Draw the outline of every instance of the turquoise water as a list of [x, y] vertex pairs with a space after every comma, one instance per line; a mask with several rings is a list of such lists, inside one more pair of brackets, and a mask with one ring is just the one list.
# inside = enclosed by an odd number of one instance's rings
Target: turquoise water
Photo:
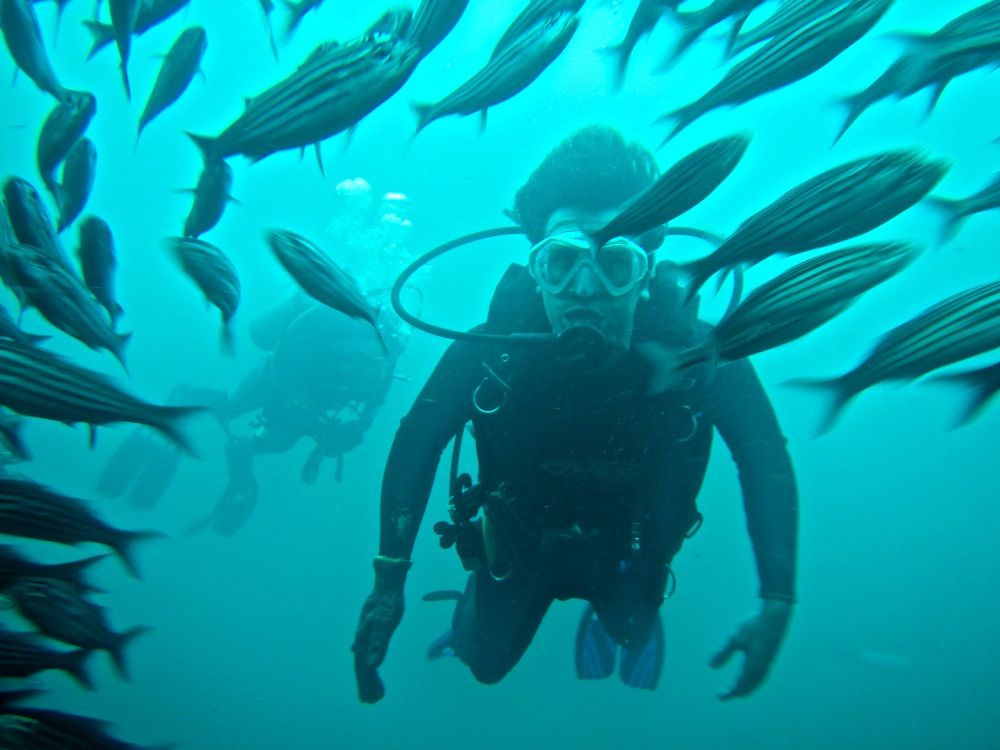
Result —
[[[732, 461], [717, 447], [699, 502], [706, 524], [675, 560], [679, 588], [663, 609], [668, 644], [665, 674], [656, 693], [630, 690], [616, 681], [581, 683], [573, 675], [572, 642], [580, 602], [556, 603], [521, 663], [499, 686], [480, 686], [458, 661], [427, 662], [423, 649], [448, 625], [449, 607], [419, 601], [426, 590], [461, 587], [465, 578], [453, 553], [440, 551], [429, 527], [446, 513], [443, 470], [414, 554], [405, 616], [382, 672], [389, 695], [375, 707], [357, 703], [349, 647], [376, 553], [379, 479], [394, 429], [447, 343], [415, 332], [397, 368], [400, 374], [363, 445], [347, 456], [339, 484], [329, 461], [313, 486], [301, 484], [298, 473], [311, 445], [257, 460], [261, 502], [247, 526], [231, 539], [184, 533], [211, 506], [225, 483], [222, 434], [209, 419], [188, 423], [203, 460], [185, 460], [166, 498], [150, 513], [95, 497], [95, 506], [116, 525], [168, 533], [139, 550], [143, 581], [131, 580], [113, 560], [93, 572], [114, 626], [154, 625], [129, 651], [133, 683], [119, 681], [101, 654], [92, 663], [100, 690], [88, 694], [60, 675], [42, 677], [47, 705], [113, 720], [120, 736], [135, 742], [175, 742], [189, 750], [336, 747], [435, 747], [471, 743], [479, 748], [618, 747], [651, 748], [988, 748], [1000, 746], [994, 715], [1000, 586], [997, 440], [1000, 408], [955, 431], [962, 395], [932, 383], [877, 387], [857, 398], [833, 432], [815, 440], [823, 406], [817, 395], [781, 386], [792, 377], [837, 375], [857, 363], [878, 335], [950, 294], [996, 277], [1000, 213], [973, 216], [953, 242], [924, 254], [914, 266], [805, 339], [753, 358], [788, 438], [801, 489], [799, 603], [773, 674], [753, 698], [723, 704], [714, 698], [735, 676], [708, 670], [707, 660], [756, 602], [756, 577]], [[180, 232], [191, 199], [174, 191], [194, 184], [202, 164], [183, 131], [216, 134], [242, 111], [242, 100], [286, 76], [320, 40], [351, 37], [370, 25], [383, 3], [330, 1], [305, 21], [274, 62], [257, 2], [193, 0], [190, 8], [134, 42], [130, 67], [134, 101], [124, 99], [113, 47], [85, 64], [92, 2], [70, 2], [56, 37], [54, 7], [38, 6], [54, 65], [65, 87], [95, 91], [99, 110], [87, 134], [99, 148], [97, 183], [87, 209], [111, 223], [119, 250], [118, 296], [127, 313], [119, 328], [136, 332], [128, 352], [131, 390], [158, 401], [178, 382], [229, 390], [260, 356], [247, 335], [248, 321], [294, 288], [263, 242], [262, 229], [280, 226], [315, 238], [343, 265], [369, 275], [381, 270], [326, 230], [342, 211], [334, 187], [343, 179], [364, 176], [377, 194], [397, 190], [411, 197], [413, 229], [405, 243], [411, 254], [467, 231], [506, 223], [501, 211], [536, 164], [561, 139], [586, 123], [607, 123], [653, 148], [668, 131], [654, 118], [696, 98], [721, 76], [721, 30], [711, 32], [666, 74], [652, 74], [677, 31], [666, 21], [636, 49], [623, 90], [611, 94], [609, 64], [596, 50], [621, 38], [636, 3], [592, 3], [566, 53], [525, 92], [492, 110], [484, 133], [476, 117], [436, 121], [414, 139], [410, 102], [437, 100], [479, 67], [522, 3], [474, 1], [453, 33], [424, 61], [401, 92], [363, 121], [348, 146], [342, 136], [325, 144], [325, 179], [311, 158], [283, 152], [255, 165], [233, 158], [235, 204], [206, 238], [229, 253], [244, 282], [233, 360], [218, 352], [218, 315], [169, 259], [161, 238]], [[977, 2], [898, 0], [872, 32], [818, 74], [742, 106], [708, 114], [656, 153], [663, 168], [709, 140], [747, 129], [753, 144], [731, 178], [681, 222], [725, 233], [801, 180], [854, 158], [890, 148], [916, 146], [953, 164], [935, 193], [961, 197], [984, 186], [1000, 164], [997, 75], [981, 70], [955, 79], [927, 119], [925, 94], [875, 105], [831, 148], [843, 114], [833, 100], [867, 86], [894, 58], [899, 48], [886, 32], [935, 29]], [[513, 240], [456, 251], [421, 278], [425, 317], [461, 328], [480, 321], [499, 274], [525, 250]], [[131, 428], [102, 429], [92, 452], [84, 429], [34, 420], [25, 431], [36, 460], [17, 469], [68, 494], [91, 498], [97, 472]], [[37, 179], [34, 142], [53, 101], [22, 75], [0, 94], [0, 174]], [[205, 74], [135, 142], [135, 125], [166, 49], [183, 27], [198, 23], [209, 31]], [[934, 244], [940, 224], [934, 212], [920, 205], [869, 235]], [[114, 361], [58, 334], [47, 347], [125, 381]], [[771, 259], [747, 274], [751, 285], [790, 266], [789, 259]], [[52, 332], [33, 311], [23, 321], [31, 332]], [[0, 81], [14, 75], [10, 56], [0, 53]], [[45, 549], [48, 559], [72, 559], [75, 551]], [[691, 257], [702, 248], [676, 244], [678, 257]], [[720, 303], [706, 301], [705, 316], [718, 315]], [[62, 237], [75, 252], [76, 229]]]

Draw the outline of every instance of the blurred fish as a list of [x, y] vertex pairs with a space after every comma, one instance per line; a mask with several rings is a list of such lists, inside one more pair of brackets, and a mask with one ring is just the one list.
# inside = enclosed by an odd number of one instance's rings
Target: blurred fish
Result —
[[141, 634], [148, 632], [150, 628], [143, 626], [137, 626], [120, 633], [113, 631], [107, 622], [104, 609], [85, 598], [75, 587], [61, 580], [38, 577], [20, 579], [4, 592], [14, 603], [20, 614], [46, 636], [80, 648], [107, 651], [121, 678], [130, 679], [124, 652], [124, 647]]
[[[132, 33], [135, 37], [141, 35], [176, 13], [191, 2], [188, 0], [139, 0], [139, 4]], [[91, 59], [97, 52], [115, 40], [115, 30], [112, 25], [91, 21], [83, 21], [93, 37], [93, 43], [87, 59]]]
[[536, 27], [551, 24], [564, 14], [575, 14], [581, 10], [585, 0], [529, 0], [527, 5], [510, 24], [495, 46], [490, 59], [495, 58], [502, 52], [510, 47], [512, 43], [525, 36]]
[[932, 306], [922, 313], [885, 334], [860, 364], [844, 375], [830, 379], [796, 379], [792, 384], [821, 389], [832, 396], [830, 407], [822, 428], [824, 432], [832, 427], [840, 413], [853, 398], [866, 389], [880, 382], [912, 380], [939, 368], [987, 352], [1000, 346], [1000, 281], [993, 281], [956, 294]]
[[268, 244], [278, 260], [305, 293], [317, 301], [356, 319], [363, 319], [371, 325], [384, 351], [389, 351], [377, 323], [378, 311], [374, 309], [353, 278], [335, 263], [317, 246], [305, 238], [290, 231], [272, 229], [265, 232]]
[[783, 0], [779, 6], [771, 15], [748, 31], [739, 34], [732, 45], [731, 54], [737, 54], [748, 48], [772, 38], [792, 32], [832, 9], [844, 4], [845, 0]]
[[951, 373], [935, 377], [935, 381], [950, 383], [961, 386], [969, 393], [969, 398], [958, 421], [958, 426], [966, 424], [979, 416], [987, 405], [1000, 389], [1000, 362], [975, 369], [955, 373]]
[[613, 237], [623, 235], [637, 235], [668, 222], [697, 205], [715, 190], [737, 166], [749, 144], [750, 136], [741, 134], [714, 141], [690, 153], [671, 167], [648, 188], [626, 204], [616, 217], [594, 234], [595, 243], [600, 247]]
[[964, 38], [992, 35], [1000, 31], [1000, 0], [992, 0], [976, 7], [951, 20], [935, 32], [895, 33], [890, 36], [905, 43], [910, 49], [936, 45], [942, 43], [947, 43]]
[[683, 0], [640, 0], [623, 40], [616, 45], [607, 48], [607, 52], [616, 58], [616, 75], [615, 82], [616, 88], [620, 88], [623, 84], [628, 63], [634, 48], [641, 39], [652, 32], [665, 13], [669, 10], [676, 10]]
[[194, 196], [194, 201], [184, 225], [184, 236], [196, 238], [216, 225], [221, 218], [227, 204], [233, 199], [230, 193], [233, 177], [232, 170], [225, 161], [219, 159], [206, 162], [196, 187], [189, 190]]
[[138, 125], [139, 136], [147, 124], [182, 95], [200, 68], [200, 63], [207, 47], [207, 35], [203, 27], [191, 27], [182, 32], [166, 55]]
[[946, 163], [926, 159], [916, 151], [898, 150], [854, 160], [825, 172], [801, 184], [746, 220], [711, 255], [682, 267], [689, 277], [688, 295], [691, 299], [705, 281], [721, 269], [750, 266], [774, 254], [787, 255], [825, 246], [860, 235], [884, 223], [921, 200], [943, 176], [947, 169]]
[[989, 184], [976, 193], [965, 198], [959, 199], [949, 199], [931, 196], [924, 201], [941, 212], [944, 216], [944, 225], [941, 235], [941, 243], [947, 242], [957, 233], [966, 218], [976, 213], [1000, 208], [1000, 173], [997, 173]]
[[43, 486], [30, 481], [0, 478], [0, 528], [4, 534], [70, 545], [91, 542], [106, 545], [112, 550], [133, 576], [139, 577], [134, 558], [133, 544], [162, 536], [159, 532], [137, 531], [126, 531], [108, 525], [93, 513], [83, 501], [54, 492]]
[[89, 92], [67, 91], [63, 100], [55, 107], [46, 119], [39, 134], [37, 145], [37, 164], [39, 173], [49, 190], [56, 194], [54, 171], [65, 158], [70, 150], [85, 132], [96, 111], [96, 98]]
[[56, 192], [60, 214], [57, 228], [60, 233], [69, 226], [80, 215], [90, 196], [95, 178], [97, 153], [94, 144], [87, 137], [78, 140], [70, 150], [63, 165], [62, 179]]
[[21, 330], [17, 323], [12, 317], [6, 307], [0, 306], [0, 337], [9, 339], [25, 345], [34, 345], [47, 339], [47, 336], [29, 334]]
[[468, 0], [423, 0], [419, 6], [406, 33], [406, 38], [414, 44], [420, 51], [420, 60], [430, 53], [452, 30], [468, 6]]
[[680, 353], [677, 366], [683, 369], [705, 361], [733, 361], [785, 344], [808, 333], [842, 312], [860, 295], [905, 269], [919, 255], [919, 247], [902, 243], [881, 243], [838, 249], [801, 263], [755, 289], [709, 333], [707, 340], [695, 347]]
[[107, 554], [97, 555], [66, 563], [56, 564], [37, 563], [19, 553], [16, 548], [5, 544], [0, 544], [0, 590], [5, 589], [20, 579], [39, 577], [59, 580], [81, 592], [100, 592], [100, 589], [93, 586], [85, 579], [84, 573], [96, 563], [106, 558]]
[[128, 64], [131, 47], [131, 41], [137, 18], [140, 0], [108, 0], [109, 10], [116, 43], [120, 54], [122, 79], [127, 98], [131, 100], [131, 89], [128, 74]]
[[893, 0], [851, 0], [787, 34], [773, 39], [746, 59], [735, 64], [716, 85], [695, 102], [679, 108], [664, 116], [660, 120], [675, 120], [675, 127], [665, 139], [664, 143], [706, 113], [721, 106], [739, 104], [802, 79], [827, 64], [862, 37], [886, 12]]
[[[355, 125], [398, 90], [412, 73], [420, 52], [411, 42], [390, 36], [377, 35], [370, 29], [368, 34], [344, 44], [328, 43], [319, 46], [295, 72], [279, 83], [248, 101], [244, 113], [215, 138], [189, 134], [201, 150], [206, 161], [243, 153], [254, 162], [279, 151], [316, 144]], [[388, 13], [375, 26], [390, 18]]]
[[528, 86], [563, 52], [579, 25], [579, 18], [568, 14], [530, 29], [525, 35], [515, 40], [468, 80], [438, 102], [431, 104], [414, 105], [413, 109], [418, 118], [417, 133], [435, 120], [448, 115], [466, 115], [481, 112], [484, 126], [488, 108], [511, 98]]
[[289, 15], [285, 32], [285, 39], [287, 40], [308, 13], [319, 8], [322, 4], [324, 0], [300, 0], [297, 4], [289, 0], [282, 0]]
[[158, 431], [185, 452], [193, 454], [192, 447], [177, 426], [176, 421], [203, 409], [198, 406], [158, 406], [139, 399], [121, 390], [101, 374], [78, 366], [58, 356], [36, 348], [0, 339], [0, 404], [22, 415], [54, 420], [68, 424], [84, 422], [91, 426], [91, 444], [96, 426], [119, 422], [129, 422], [147, 425]]
[[205, 295], [207, 300], [219, 309], [222, 317], [222, 342], [225, 350], [231, 351], [233, 343], [230, 322], [239, 305], [241, 293], [241, 285], [235, 268], [226, 255], [218, 248], [202, 240], [188, 237], [168, 239], [169, 246], [185, 272], [197, 285]]
[[735, 18], [725, 49], [731, 49], [745, 22], [753, 10], [765, 0], [713, 0], [708, 6], [696, 11], [676, 13], [675, 17], [681, 25], [681, 34], [669, 57], [668, 62], [678, 57], [692, 45], [708, 29], [730, 18]]
[[0, 717], [0, 739], [8, 750], [172, 750], [172, 746], [146, 747], [116, 739], [109, 732], [109, 726], [107, 722], [49, 709], [16, 707], [8, 710]]
[[[42, 671], [53, 669], [64, 671], [75, 679], [84, 687], [90, 690], [95, 688], [85, 668], [84, 662], [90, 651], [82, 649], [71, 651], [55, 651], [44, 645], [44, 639], [33, 633], [17, 633], [0, 626], [0, 677], [27, 677]], [[14, 749], [17, 745], [2, 745]]]
[[59, 82], [49, 60], [41, 34], [33, 5], [29, 0], [0, 0], [0, 25], [8, 48], [17, 66], [44, 91], [61, 100], [65, 95], [66, 91]]
[[[70, 0], [54, 0], [57, 7], [57, 14], [56, 29], [58, 30], [66, 6], [69, 4]], [[36, 4], [40, 2], [44, 2], [46, 0], [31, 0]]]
[[0, 409], [0, 451], [2, 455], [0, 459], [0, 464], [8, 465], [14, 463], [30, 460], [31, 456], [22, 439], [20, 432], [23, 421], [4, 409]]
[[[50, 263], [60, 265], [69, 273], [74, 272], [67, 256], [60, 242], [54, 225], [37, 191], [28, 181], [15, 177], [10, 177], [4, 185], [3, 191], [11, 226], [18, 243], [32, 247]], [[8, 259], [17, 254], [11, 252], [12, 248], [9, 244], [4, 253]]]
[[125, 312], [116, 300], [114, 276], [117, 265], [113, 236], [110, 228], [106, 222], [96, 216], [89, 216], [80, 224], [80, 244], [78, 250], [78, 257], [84, 281], [91, 293], [108, 313], [112, 326], [116, 325], [118, 318]]
[[278, 58], [278, 51], [271, 16], [275, 7], [273, 0], [260, 0], [260, 6], [263, 13], [268, 34], [270, 47], [276, 61]]

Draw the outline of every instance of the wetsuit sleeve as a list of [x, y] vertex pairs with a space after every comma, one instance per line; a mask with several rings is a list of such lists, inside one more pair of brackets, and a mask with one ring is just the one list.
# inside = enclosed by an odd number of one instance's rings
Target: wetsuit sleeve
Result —
[[706, 410], [727, 445], [738, 468], [749, 532], [757, 564], [761, 597], [794, 601], [798, 502], [797, 486], [790, 457], [772, 405], [750, 362], [742, 360], [720, 367], [708, 388]]
[[441, 454], [450, 440], [470, 417], [472, 392], [479, 374], [482, 353], [477, 346], [457, 341], [444, 354], [407, 415], [402, 419], [390, 450], [383, 478], [381, 497], [381, 525], [379, 554], [394, 558], [409, 558], [426, 508]]

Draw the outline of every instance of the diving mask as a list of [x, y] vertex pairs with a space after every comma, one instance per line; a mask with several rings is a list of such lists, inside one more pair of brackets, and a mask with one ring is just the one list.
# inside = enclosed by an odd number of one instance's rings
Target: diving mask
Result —
[[615, 297], [624, 296], [636, 288], [645, 278], [649, 270], [649, 259], [644, 249], [632, 240], [622, 236], [614, 237], [595, 250], [593, 241], [583, 232], [567, 232], [546, 237], [532, 247], [529, 255], [528, 268], [536, 282], [542, 290], [552, 294], [561, 294], [577, 279], [585, 267], [589, 267], [609, 295]]

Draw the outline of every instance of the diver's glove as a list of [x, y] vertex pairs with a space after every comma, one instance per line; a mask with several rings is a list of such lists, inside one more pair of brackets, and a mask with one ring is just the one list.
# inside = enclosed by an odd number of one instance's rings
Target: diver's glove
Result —
[[723, 648], [709, 661], [712, 669], [719, 669], [727, 663], [736, 651], [743, 651], [745, 657], [741, 672], [735, 684], [727, 691], [718, 696], [722, 700], [743, 697], [754, 691], [765, 679], [787, 629], [792, 609], [791, 601], [777, 599], [765, 599], [761, 611], [745, 620]]
[[401, 621], [404, 610], [404, 600], [403, 591], [406, 575], [412, 564], [410, 560], [380, 556], [374, 558], [375, 580], [374, 588], [363, 605], [352, 649], [354, 656], [355, 672], [360, 700], [364, 703], [377, 703], [384, 695], [385, 689], [377, 670], [384, 660], [390, 639]]

